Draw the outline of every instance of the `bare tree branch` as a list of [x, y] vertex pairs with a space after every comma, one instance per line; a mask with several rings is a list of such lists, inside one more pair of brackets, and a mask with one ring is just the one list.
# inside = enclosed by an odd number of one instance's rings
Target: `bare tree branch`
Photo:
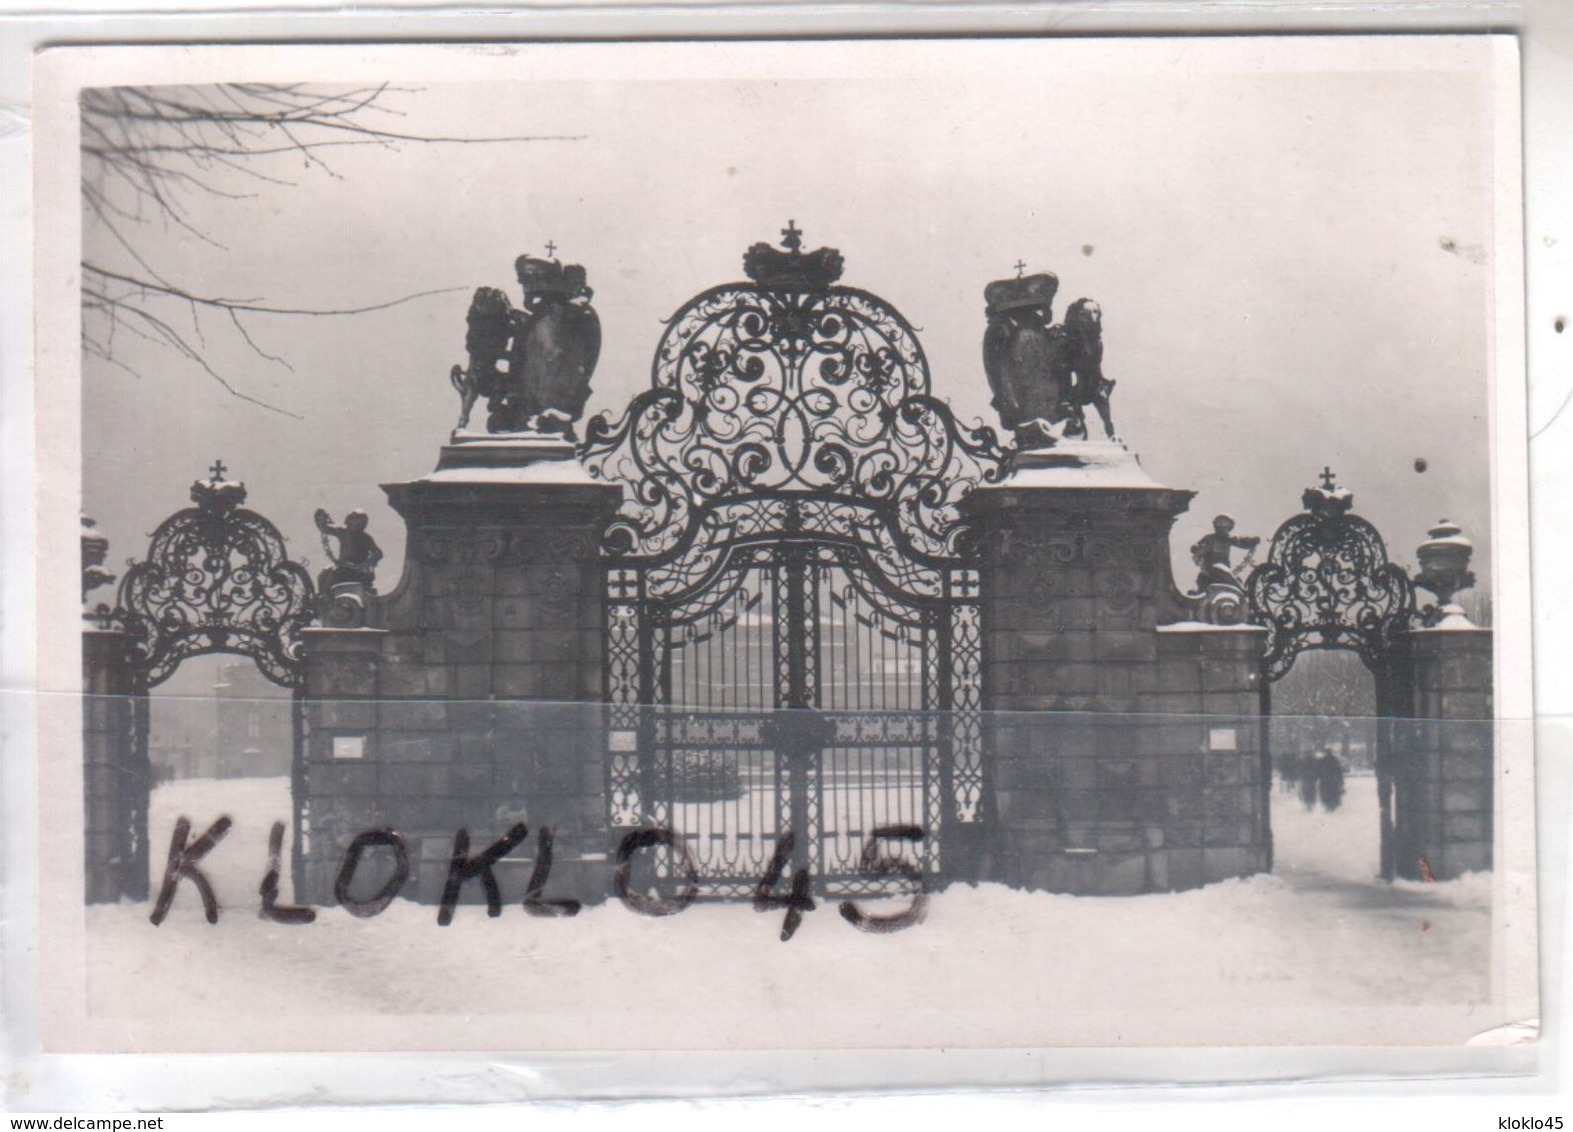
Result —
[[84, 263], [84, 272], [107, 280], [124, 283], [146, 293], [166, 295], [193, 304], [225, 310], [232, 314], [251, 313], [304, 316], [338, 316], [359, 314], [388, 309], [421, 298], [467, 290], [461, 286], [421, 291], [373, 305], [349, 308], [287, 308], [262, 305], [250, 300], [200, 296], [179, 288], [163, 284], [151, 283]]
[[[367, 313], [466, 288], [445, 286], [354, 308], [314, 308], [202, 294], [156, 266], [153, 244], [140, 229], [152, 224], [184, 234], [221, 253], [226, 246], [198, 223], [193, 203], [207, 196], [239, 201], [255, 196], [247, 182], [287, 187], [299, 183], [283, 170], [292, 157], [311, 174], [340, 177], [325, 157], [330, 150], [369, 146], [394, 149], [406, 144], [481, 145], [582, 140], [583, 135], [528, 135], [472, 137], [417, 133], [383, 128], [375, 119], [406, 117], [388, 101], [419, 91], [387, 84], [334, 88], [307, 85], [235, 83], [201, 87], [95, 88], [81, 92], [84, 221], [107, 237], [107, 247], [83, 259], [83, 352], [141, 377], [116, 351], [117, 332], [173, 351], [238, 398], [291, 417], [296, 415], [243, 392], [210, 361], [209, 333], [221, 329], [261, 359], [292, 369], [283, 357], [258, 345], [250, 316], [333, 317]], [[189, 331], [175, 324], [180, 314], [159, 304], [179, 304], [190, 321]], [[221, 317], [216, 325], [205, 325], [203, 312]]]

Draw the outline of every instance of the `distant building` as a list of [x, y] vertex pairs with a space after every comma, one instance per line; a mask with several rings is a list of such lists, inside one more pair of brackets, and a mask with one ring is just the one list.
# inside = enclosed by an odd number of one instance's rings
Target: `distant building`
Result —
[[158, 779], [197, 778], [272, 777], [290, 773], [292, 753], [291, 701], [287, 693], [265, 679], [250, 660], [222, 664], [208, 695], [153, 695], [150, 714], [149, 757]]

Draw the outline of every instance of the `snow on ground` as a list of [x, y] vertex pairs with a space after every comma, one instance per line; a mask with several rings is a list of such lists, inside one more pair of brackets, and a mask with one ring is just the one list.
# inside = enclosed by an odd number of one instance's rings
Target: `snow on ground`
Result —
[[[156, 791], [151, 816], [155, 890], [175, 819], [185, 813], [198, 833], [223, 812], [234, 817], [234, 829], [204, 863], [223, 908], [218, 925], [206, 924], [193, 886], [184, 883], [166, 922], [154, 928], [147, 903], [87, 909], [88, 1005], [94, 1019], [230, 1020], [222, 1032], [237, 1045], [336, 1045], [332, 1020], [350, 1016], [393, 1017], [352, 1040], [373, 1049], [441, 1041], [453, 1048], [776, 1046], [835, 1044], [890, 1046], [1108, 1044], [1164, 1038], [1183, 1041], [1458, 1040], [1493, 1023], [1484, 1009], [1466, 1031], [1404, 1030], [1389, 1010], [1376, 1030], [1370, 1007], [1455, 1006], [1487, 1002], [1490, 949], [1490, 886], [1480, 878], [1430, 885], [1385, 885], [1375, 879], [1377, 809], [1371, 779], [1351, 778], [1344, 806], [1334, 814], [1306, 813], [1292, 794], [1273, 794], [1279, 874], [1220, 883], [1192, 892], [1118, 898], [1019, 893], [997, 885], [957, 886], [931, 897], [924, 923], [888, 936], [857, 932], [828, 905], [808, 914], [791, 942], [778, 941], [782, 912], [756, 913], [747, 905], [697, 904], [669, 918], [641, 917], [614, 901], [565, 920], [534, 918], [511, 906], [495, 921], [474, 905], [460, 906], [454, 924], [438, 928], [435, 909], [398, 900], [376, 919], [356, 920], [338, 908], [321, 909], [314, 924], [293, 927], [261, 920], [256, 911], [270, 825], [290, 815], [287, 779], [181, 780]], [[490, 1015], [539, 1020], [497, 1033], [482, 1025]]]
[[1287, 878], [1310, 881], [1317, 877], [1360, 883], [1372, 882], [1378, 878], [1380, 837], [1376, 781], [1374, 775], [1351, 775], [1345, 779], [1346, 793], [1338, 810], [1326, 812], [1319, 805], [1307, 810], [1293, 789], [1286, 791], [1276, 780], [1272, 800], [1272, 822], [1275, 850], [1275, 871]]

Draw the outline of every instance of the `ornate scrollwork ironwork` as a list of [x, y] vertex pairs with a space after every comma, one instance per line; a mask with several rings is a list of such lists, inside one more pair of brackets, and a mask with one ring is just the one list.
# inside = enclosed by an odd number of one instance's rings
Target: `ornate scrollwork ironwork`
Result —
[[1383, 539], [1373, 525], [1351, 511], [1353, 497], [1347, 490], [1335, 488], [1329, 471], [1322, 486], [1307, 489], [1302, 497], [1304, 511], [1286, 521], [1274, 535], [1267, 560], [1251, 572], [1246, 584], [1252, 621], [1269, 629], [1263, 671], [1269, 681], [1286, 676], [1299, 652], [1312, 648], [1348, 648], [1356, 651], [1374, 672], [1383, 673], [1400, 653], [1398, 637], [1412, 626], [1416, 610], [1413, 585], [1405, 570], [1389, 561]]
[[931, 391], [928, 365], [911, 324], [879, 297], [837, 284], [844, 264], [834, 248], [804, 253], [796, 225], [788, 225], [782, 251], [757, 243], [744, 258], [749, 280], [707, 289], [671, 317], [653, 358], [651, 383], [619, 419], [592, 419], [579, 454], [593, 475], [625, 485], [625, 505], [606, 531], [610, 825], [670, 824], [687, 803], [673, 790], [673, 769], [686, 750], [672, 731], [755, 716], [755, 736], [724, 755], [749, 771], [750, 810], [686, 814], [705, 831], [696, 850], [704, 883], [723, 892], [750, 895], [780, 830], [793, 833], [809, 872], [853, 892], [883, 883], [855, 875], [862, 834], [837, 823], [827, 800], [866, 781], [928, 830], [920, 867], [937, 872], [949, 826], [977, 825], [989, 819], [982, 721], [982, 626], [978, 574], [957, 506], [975, 486], [1004, 479], [1009, 457], [990, 428], [963, 426]]
[[287, 557], [282, 535], [268, 519], [241, 506], [247, 496], [243, 484], [223, 481], [223, 465], [217, 464], [210, 481], [193, 483], [190, 495], [196, 506], [178, 511], [162, 523], [151, 538], [146, 560], [132, 564], [121, 583], [115, 619], [134, 639], [149, 688], [165, 680], [189, 657], [221, 652], [250, 656], [269, 680], [287, 687], [301, 687], [303, 676], [300, 633], [315, 617], [315, 590], [306, 568]]
[[931, 395], [928, 364], [911, 325], [887, 303], [864, 291], [833, 285], [841, 260], [830, 248], [806, 255], [789, 236], [786, 252], [751, 250], [748, 267], [756, 282], [726, 284], [701, 293], [671, 318], [653, 360], [651, 388], [635, 398], [620, 422], [603, 415], [591, 421], [582, 454], [593, 474], [631, 484], [632, 496], [607, 535], [610, 552], [653, 557], [681, 552], [704, 527], [721, 536], [751, 522], [736, 504], [805, 499], [829, 500], [884, 515], [904, 554], [929, 562], [955, 553], [959, 501], [978, 483], [999, 481], [1006, 472], [1006, 456], [991, 428], [960, 426], [946, 403]]

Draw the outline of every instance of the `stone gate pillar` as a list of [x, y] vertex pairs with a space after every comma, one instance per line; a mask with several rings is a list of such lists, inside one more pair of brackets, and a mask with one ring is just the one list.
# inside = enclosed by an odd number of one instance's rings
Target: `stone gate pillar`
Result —
[[[591, 479], [561, 438], [459, 434], [444, 450], [436, 472], [415, 481], [383, 486], [408, 528], [405, 572], [396, 590], [367, 604], [364, 623], [314, 631], [308, 650], [310, 731], [306, 780], [315, 833], [308, 852], [311, 899], [323, 902], [349, 840], [359, 831], [390, 827], [409, 846], [411, 875], [405, 895], [434, 902], [441, 894], [458, 828], [468, 830], [474, 855], [522, 821], [531, 833], [496, 869], [505, 900], [522, 900], [543, 825], [554, 832], [553, 865], [545, 897], [599, 900], [610, 892], [611, 866], [606, 857], [603, 679], [605, 620], [600, 534], [621, 501], [621, 488]], [[464, 898], [478, 898], [480, 884], [470, 883]]]
[[974, 490], [963, 506], [982, 550], [984, 697], [993, 799], [993, 877], [1012, 886], [1061, 892], [1115, 894], [1185, 888], [1266, 868], [1268, 836], [1260, 756], [1258, 671], [1263, 630], [1202, 624], [1172, 581], [1169, 531], [1193, 495], [1154, 483], [1119, 443], [1081, 441], [1026, 455], [1010, 479]]
[[1494, 759], [1492, 711], [1493, 693], [1493, 632], [1465, 623], [1418, 629], [1411, 634], [1414, 670], [1414, 720], [1405, 727], [1409, 738], [1400, 757], [1395, 795], [1395, 866], [1397, 874], [1408, 879], [1445, 879], [1492, 868]]
[[295, 900], [300, 903], [324, 905], [333, 902], [334, 882], [344, 851], [359, 833], [392, 826], [378, 790], [378, 764], [366, 755], [380, 748], [371, 738], [377, 729], [379, 673], [387, 630], [351, 625], [302, 629], [306, 680], [304, 694], [305, 729], [292, 766], [292, 785], [297, 819], [304, 828], [294, 831], [301, 853], [297, 864]]
[[151, 777], [147, 748], [147, 700], [131, 637], [121, 630], [90, 629], [83, 632], [83, 733], [86, 854], [85, 858], [86, 902], [111, 903], [125, 897], [145, 901], [149, 893], [146, 829]]
[[1473, 546], [1459, 527], [1444, 518], [1428, 532], [1430, 537], [1416, 549], [1419, 571], [1414, 584], [1435, 594], [1437, 603], [1424, 611], [1425, 626], [1408, 633], [1408, 653], [1412, 666], [1411, 720], [1407, 721], [1395, 770], [1394, 871], [1407, 879], [1446, 879], [1492, 867], [1494, 784], [1493, 700], [1493, 634], [1471, 623], [1454, 596], [1476, 582], [1469, 568]]

